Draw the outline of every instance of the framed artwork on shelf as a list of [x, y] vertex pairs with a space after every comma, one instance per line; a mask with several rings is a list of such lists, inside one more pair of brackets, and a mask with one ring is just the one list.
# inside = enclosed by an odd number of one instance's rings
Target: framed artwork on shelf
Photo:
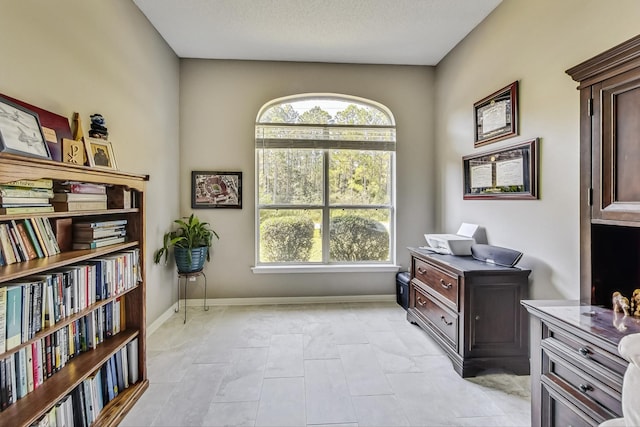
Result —
[[35, 112], [38, 116], [40, 123], [52, 160], [57, 161], [62, 161], [62, 142], [64, 138], [71, 138], [71, 130], [68, 118], [43, 109], [37, 106], [30, 104], [18, 99], [0, 93], [0, 97], [3, 97], [25, 108], [30, 111]]
[[62, 155], [61, 160], [65, 163], [70, 163], [80, 165], [85, 165], [86, 156], [86, 150], [83, 141], [78, 141], [70, 139], [63, 138], [62, 143]]
[[463, 180], [464, 186], [463, 199], [538, 199], [538, 154], [539, 140], [536, 138], [531, 140], [498, 150], [463, 157]]
[[504, 139], [518, 134], [518, 80], [495, 92], [479, 101], [474, 104], [474, 148]]
[[111, 142], [96, 138], [84, 137], [84, 142], [89, 164], [89, 166], [99, 168], [117, 170], [117, 165]]
[[192, 171], [191, 180], [191, 206], [193, 209], [212, 208], [231, 208], [242, 209], [242, 172], [195, 171]]
[[0, 151], [38, 158], [51, 159], [50, 153], [37, 113], [27, 109], [7, 99], [0, 97]]

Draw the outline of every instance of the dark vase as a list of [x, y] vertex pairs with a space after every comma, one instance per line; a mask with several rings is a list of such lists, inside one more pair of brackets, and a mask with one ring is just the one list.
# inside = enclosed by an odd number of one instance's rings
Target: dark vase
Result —
[[[193, 249], [176, 247], [174, 249], [174, 254], [177, 268], [179, 273], [191, 273], [201, 271], [207, 256], [208, 247], [206, 247], [192, 248]], [[189, 259], [189, 251], [191, 254], [191, 259]]]

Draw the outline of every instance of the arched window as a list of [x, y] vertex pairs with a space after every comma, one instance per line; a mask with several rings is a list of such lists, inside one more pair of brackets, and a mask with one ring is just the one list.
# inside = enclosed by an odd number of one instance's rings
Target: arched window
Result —
[[256, 129], [256, 266], [289, 265], [393, 264], [395, 251], [394, 242], [395, 218], [395, 155], [396, 133], [394, 118], [389, 109], [371, 100], [336, 94], [302, 94], [273, 100], [262, 107], [257, 116]]

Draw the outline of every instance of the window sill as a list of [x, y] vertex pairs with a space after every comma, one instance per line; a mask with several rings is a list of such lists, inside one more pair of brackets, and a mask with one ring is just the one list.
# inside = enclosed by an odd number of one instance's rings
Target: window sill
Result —
[[260, 266], [252, 267], [252, 272], [255, 274], [276, 274], [307, 273], [352, 273], [391, 272], [396, 273], [402, 267], [398, 265], [391, 265], [387, 264], [383, 265], [373, 264], [361, 265], [311, 265], [289, 266]]

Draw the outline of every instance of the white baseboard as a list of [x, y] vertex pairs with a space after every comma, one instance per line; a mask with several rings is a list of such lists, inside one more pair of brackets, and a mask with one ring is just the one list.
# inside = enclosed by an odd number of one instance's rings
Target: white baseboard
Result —
[[146, 331], [147, 338], [150, 336], [166, 321], [175, 313], [176, 303], [174, 303], [163, 313], [154, 321], [149, 325], [147, 326]]
[[[337, 303], [344, 302], [389, 302], [396, 301], [395, 293], [386, 295], [361, 295], [339, 296], [319, 296], [297, 297], [269, 297], [247, 298], [221, 298], [207, 299], [207, 306], [228, 306], [251, 305], [266, 305], [289, 304]], [[187, 299], [187, 306], [194, 306], [203, 305], [202, 299]]]
[[[247, 298], [221, 298], [207, 299], [207, 306], [230, 306], [253, 305], [301, 304], [328, 303], [355, 302], [396, 302], [396, 294], [387, 294], [385, 295], [361, 295], [339, 296], [319, 296], [297, 297], [269, 297]], [[176, 303], [174, 303], [154, 321], [147, 328], [147, 337], [152, 334], [167, 320], [175, 313]], [[186, 306], [203, 306], [203, 299], [187, 299]]]

